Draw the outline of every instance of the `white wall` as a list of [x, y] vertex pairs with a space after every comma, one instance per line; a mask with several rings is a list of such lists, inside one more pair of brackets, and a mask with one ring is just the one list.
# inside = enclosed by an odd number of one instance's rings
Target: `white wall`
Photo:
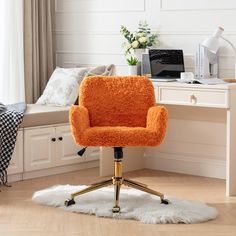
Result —
[[[234, 0], [166, 0], [61, 0], [55, 0], [55, 19], [54, 30], [56, 65], [68, 67], [82, 65], [92, 65], [113, 63], [117, 65], [117, 74], [125, 74], [127, 71], [126, 63], [121, 46], [123, 39], [119, 32], [121, 25], [125, 25], [131, 30], [135, 30], [139, 20], [147, 20], [152, 29], [159, 33], [162, 48], [183, 48], [185, 55], [186, 70], [190, 71], [194, 71], [194, 56], [196, 45], [213, 32], [218, 25], [225, 27], [225, 31], [224, 36], [231, 40], [236, 46], [236, 1]], [[220, 77], [226, 77], [233, 76], [233, 53], [230, 48], [226, 43], [222, 42], [222, 48], [220, 52]]]
[[[197, 44], [213, 32], [216, 27], [222, 26], [226, 29], [224, 35], [236, 45], [236, 0], [133, 0], [55, 0], [55, 17], [54, 32], [56, 65], [67, 67], [115, 63], [117, 67], [117, 74], [124, 74], [128, 71], [121, 46], [123, 39], [119, 32], [121, 25], [125, 25], [131, 30], [135, 30], [139, 20], [147, 20], [151, 28], [159, 33], [162, 48], [183, 48], [185, 56], [185, 66], [187, 71], [194, 71], [194, 55]], [[193, 174], [225, 178], [225, 127], [226, 113], [222, 110], [190, 109], [177, 108], [168, 107], [170, 114], [168, 134], [161, 148], [146, 149], [146, 167], [150, 168], [168, 170]], [[234, 73], [234, 59], [232, 49], [222, 40], [220, 54], [220, 77], [232, 77]]]

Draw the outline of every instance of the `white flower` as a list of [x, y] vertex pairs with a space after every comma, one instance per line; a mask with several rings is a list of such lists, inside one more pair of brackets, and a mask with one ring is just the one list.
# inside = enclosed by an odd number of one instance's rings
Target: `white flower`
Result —
[[137, 40], [141, 43], [143, 43], [147, 42], [147, 38], [145, 37], [141, 37]]
[[138, 48], [139, 44], [139, 43], [136, 39], [134, 42], [133, 41], [131, 45], [133, 49]]
[[131, 43], [130, 45], [129, 43], [125, 45], [125, 51], [128, 51], [131, 47]]
[[136, 38], [139, 38], [144, 36], [144, 33], [137, 33], [136, 36]]

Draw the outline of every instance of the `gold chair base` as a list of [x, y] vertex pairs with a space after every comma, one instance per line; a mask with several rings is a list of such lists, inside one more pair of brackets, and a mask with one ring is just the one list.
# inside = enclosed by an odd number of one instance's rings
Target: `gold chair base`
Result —
[[74, 202], [75, 197], [84, 194], [101, 188], [106, 187], [110, 185], [114, 185], [114, 203], [113, 210], [112, 208], [113, 213], [117, 213], [120, 211], [119, 200], [120, 189], [122, 184], [126, 186], [134, 188], [150, 194], [156, 195], [156, 196], [160, 197], [162, 204], [165, 201], [164, 196], [162, 193], [156, 191], [149, 188], [143, 184], [138, 182], [127, 179], [121, 178], [117, 178], [113, 177], [113, 178], [108, 180], [97, 183], [90, 186], [80, 191], [71, 194], [71, 199], [67, 199], [65, 202], [65, 205], [68, 206], [75, 204], [75, 200]]
[[108, 180], [107, 180], [93, 184], [91, 186], [77, 192], [71, 194], [71, 199], [67, 199], [65, 202], [65, 205], [68, 206], [75, 204], [75, 200], [74, 202], [75, 197], [95, 190], [111, 185], [115, 186], [114, 187], [114, 203], [113, 210], [112, 208], [113, 213], [117, 213], [120, 212], [119, 200], [120, 190], [122, 184], [129, 187], [140, 190], [144, 192], [158, 196], [161, 200], [161, 203], [168, 204], [168, 200], [165, 200], [163, 194], [147, 187], [146, 185], [139, 182], [127, 179], [122, 178], [122, 162], [119, 158], [119, 160], [115, 159], [115, 176]]

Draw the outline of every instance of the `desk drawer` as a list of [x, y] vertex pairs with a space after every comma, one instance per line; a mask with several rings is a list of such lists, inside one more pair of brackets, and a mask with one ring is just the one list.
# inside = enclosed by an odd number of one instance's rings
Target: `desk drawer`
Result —
[[193, 105], [197, 106], [210, 107], [228, 108], [229, 107], [228, 102], [228, 91], [223, 90], [199, 89], [184, 88], [164, 87], [159, 87], [157, 97], [158, 98], [158, 102], [163, 104], [184, 105], [189, 105], [193, 106]]

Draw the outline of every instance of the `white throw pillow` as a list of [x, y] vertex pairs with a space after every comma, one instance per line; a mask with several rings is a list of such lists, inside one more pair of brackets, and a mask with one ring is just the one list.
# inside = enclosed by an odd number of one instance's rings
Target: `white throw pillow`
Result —
[[109, 76], [114, 74], [114, 65], [110, 65], [108, 66], [87, 67], [75, 68], [56, 68], [51, 76], [43, 93], [36, 103], [37, 104], [52, 104], [61, 106], [65, 106], [74, 104], [79, 95], [79, 86], [82, 81], [86, 76], [97, 75], [105, 75]]
[[61, 106], [73, 105], [78, 96], [79, 87], [79, 83], [77, 82], [77, 78], [78, 72], [76, 73], [75, 69], [70, 69], [56, 68], [50, 78], [44, 91], [42, 96], [40, 97], [36, 103], [37, 104], [53, 104]]

